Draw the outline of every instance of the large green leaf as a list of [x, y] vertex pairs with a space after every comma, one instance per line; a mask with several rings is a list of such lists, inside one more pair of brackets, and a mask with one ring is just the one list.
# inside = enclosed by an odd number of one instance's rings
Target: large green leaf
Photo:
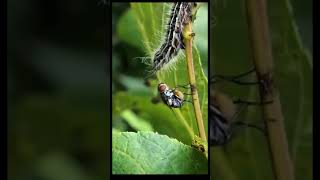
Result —
[[208, 174], [207, 159], [202, 154], [195, 149], [167, 136], [149, 132], [141, 132], [137, 133], [129, 132], [123, 132], [119, 133], [112, 133], [112, 173], [115, 174]]
[[[312, 93], [312, 75], [313, 67], [309, 53], [303, 46], [298, 33], [298, 30], [293, 18], [291, 5], [288, 0], [272, 0], [268, 2], [268, 11], [275, 65], [275, 77], [277, 86], [280, 92], [281, 103], [284, 116], [289, 148], [291, 157], [294, 163], [296, 179], [312, 179]], [[232, 75], [247, 71], [253, 67], [247, 27], [246, 22], [244, 3], [237, 1], [233, 3], [224, 3], [218, 0], [214, 8], [215, 26], [211, 32], [212, 53], [211, 54], [211, 69], [214, 74], [219, 74]], [[213, 179], [226, 179], [230, 180], [237, 179], [257, 179], [261, 180], [274, 179], [272, 169], [272, 164], [267, 139], [260, 133], [250, 129], [246, 129], [223, 148], [211, 148], [211, 170], [213, 173]], [[214, 87], [232, 96], [247, 98], [254, 101], [259, 99], [257, 87], [241, 87], [228, 83], [224, 84], [218, 84]], [[262, 117], [259, 107], [248, 108], [246, 113], [242, 115], [240, 120], [245, 120], [257, 123], [262, 124]]]

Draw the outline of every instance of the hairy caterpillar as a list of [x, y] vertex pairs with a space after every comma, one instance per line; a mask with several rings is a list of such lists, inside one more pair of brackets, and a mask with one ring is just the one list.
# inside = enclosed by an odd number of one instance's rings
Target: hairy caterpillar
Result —
[[184, 26], [192, 20], [192, 11], [197, 5], [196, 3], [186, 2], [175, 2], [171, 8], [170, 12], [170, 16], [167, 23], [166, 28], [166, 32], [162, 42], [160, 46], [156, 50], [152, 57], [152, 68], [150, 72], [150, 76], [154, 74], [158, 71], [162, 69], [166, 69], [169, 65], [174, 62], [178, 58], [174, 58], [178, 55], [180, 49], [184, 49], [185, 47], [183, 40], [183, 30]]

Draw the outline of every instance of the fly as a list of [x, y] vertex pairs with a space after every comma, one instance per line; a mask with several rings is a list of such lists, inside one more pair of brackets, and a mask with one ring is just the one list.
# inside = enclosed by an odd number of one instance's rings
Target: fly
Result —
[[[180, 108], [183, 106], [184, 102], [191, 102], [189, 101], [184, 99], [184, 94], [186, 95], [190, 95], [191, 94], [184, 93], [180, 92], [182, 91], [177, 90], [177, 88], [171, 89], [164, 83], [159, 83], [158, 86], [158, 91], [162, 100], [168, 107], [173, 108]], [[179, 87], [183, 87], [185, 86], [181, 86]]]
[[[210, 96], [209, 114], [210, 128], [210, 146], [221, 146], [226, 144], [230, 141], [232, 137], [236, 127], [242, 126], [254, 128], [266, 134], [264, 129], [255, 125], [247, 123], [240, 121], [235, 121], [242, 110], [249, 105], [261, 105], [266, 104], [271, 102], [262, 103], [239, 100], [233, 101], [225, 95], [216, 91], [211, 91]], [[229, 77], [218, 75], [213, 76], [210, 81], [212, 85], [220, 80], [224, 80], [232, 82], [236, 84], [243, 85], [250, 85], [259, 84], [259, 82], [243, 82], [238, 79], [245, 76], [255, 71], [251, 70], [234, 77]], [[235, 104], [243, 104], [237, 112], [235, 108]]]

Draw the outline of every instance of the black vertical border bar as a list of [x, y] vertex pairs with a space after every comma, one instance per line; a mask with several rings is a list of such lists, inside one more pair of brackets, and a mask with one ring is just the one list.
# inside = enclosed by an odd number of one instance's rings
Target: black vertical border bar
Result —
[[210, 23], [211, 14], [210, 10], [211, 4], [210, 0], [207, 2], [208, 6], [208, 54], [207, 58], [208, 62], [207, 64], [208, 64], [207, 76], [208, 82], [208, 109], [207, 107], [208, 113], [207, 118], [208, 124], [207, 129], [208, 127], [208, 135], [207, 140], [208, 146], [207, 144], [208, 150], [208, 171], [209, 179], [211, 179], [211, 164], [210, 160], [211, 155], [210, 150], [210, 123], [209, 119], [210, 114], [209, 114], [210, 96], [210, 62], [211, 57], [210, 52], [210, 40], [211, 42], [210, 33], [211, 35], [210, 28], [211, 24]]
[[[319, 34], [320, 31], [319, 26], [319, 20], [316, 20], [316, 13], [320, 13], [316, 7], [320, 7], [315, 5], [317, 1], [313, 1], [313, 10], [312, 8], [313, 14], [313, 56], [313, 78], [313, 82], [315, 82], [315, 85], [313, 85], [313, 92], [314, 96], [313, 105], [313, 109], [320, 109], [319, 108], [320, 96], [318, 92], [319, 90], [319, 81], [320, 83], [319, 77], [320, 77], [319, 73], [319, 69], [317, 69], [317, 65], [319, 68], [319, 50], [316, 49], [320, 49], [319, 44], [320, 39]], [[314, 169], [319, 169], [319, 159], [320, 161], [319, 154], [319, 146], [319, 142], [316, 142], [319, 137], [319, 120], [318, 122], [319, 116], [319, 111], [315, 111], [313, 110], [313, 131], [312, 129], [313, 135], [313, 175], [314, 179], [319, 179], [319, 171], [318, 171]]]
[[3, 174], [3, 179], [7, 179], [8, 165], [8, 154], [7, 156], [8, 150], [8, 136], [7, 132], [8, 124], [8, 95], [7, 88], [8, 84], [7, 75], [8, 77], [7, 70], [7, 65], [8, 61], [7, 54], [7, 7], [7, 1], [2, 1], [1, 6], [1, 20], [2, 26], [0, 31], [1, 33], [1, 63], [1, 75], [3, 75], [4, 76], [0, 79], [3, 80], [4, 86], [5, 88], [1, 89], [1, 93], [5, 94], [4, 100], [6, 101], [2, 101], [3, 105], [1, 109], [4, 113], [4, 118], [2, 119], [1, 128], [3, 128], [3, 130], [1, 133], [4, 145], [2, 146], [1, 151], [4, 155], [3, 160], [3, 166], [2, 170]]
[[109, 153], [109, 158], [107, 159], [108, 163], [107, 166], [109, 166], [109, 172], [107, 169], [107, 178], [111, 179], [112, 171], [112, 1], [110, 0], [106, 0], [106, 10], [105, 14], [106, 18], [106, 34], [107, 32], [106, 39], [106, 52], [107, 68], [107, 72], [109, 69], [109, 77], [107, 74], [108, 79], [107, 80], [109, 83], [109, 99], [108, 103], [109, 109], [109, 140], [107, 145]]

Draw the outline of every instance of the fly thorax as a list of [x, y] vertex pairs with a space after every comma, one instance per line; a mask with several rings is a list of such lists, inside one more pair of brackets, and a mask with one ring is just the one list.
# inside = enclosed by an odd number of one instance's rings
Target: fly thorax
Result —
[[170, 90], [168, 90], [164, 92], [165, 96], [170, 97], [170, 98], [175, 94]]

